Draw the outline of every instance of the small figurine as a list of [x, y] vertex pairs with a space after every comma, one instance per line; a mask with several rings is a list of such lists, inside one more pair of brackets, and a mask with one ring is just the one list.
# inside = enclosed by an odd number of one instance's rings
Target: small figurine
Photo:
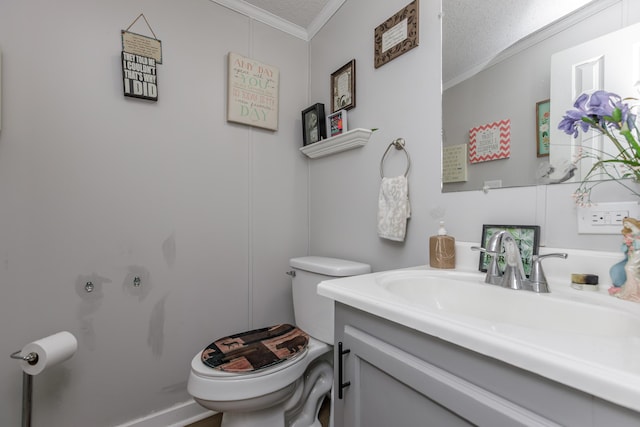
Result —
[[626, 278], [625, 266], [628, 260], [629, 247], [627, 245], [625, 241], [621, 245], [621, 250], [625, 258], [620, 261], [616, 263], [610, 268], [609, 273], [612, 283], [614, 287], [619, 288], [625, 284], [627, 276]]
[[[619, 298], [634, 301], [640, 301], [640, 221], [626, 216], [623, 221], [623, 226], [622, 233], [624, 237], [624, 241], [623, 252], [625, 252], [625, 260], [615, 265], [611, 268], [610, 273], [614, 286], [609, 289], [609, 293]], [[621, 287], [616, 283], [620, 283], [621, 275], [619, 268], [622, 264], [620, 263], [624, 263], [624, 281]]]

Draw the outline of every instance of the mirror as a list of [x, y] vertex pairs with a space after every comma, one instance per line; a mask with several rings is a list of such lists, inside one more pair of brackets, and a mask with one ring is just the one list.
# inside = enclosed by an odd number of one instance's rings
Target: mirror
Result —
[[[550, 67], [552, 54], [620, 28], [621, 0], [523, 0], [508, 2], [497, 0], [443, 0], [443, 69], [442, 126], [444, 162], [442, 191], [447, 192], [534, 185], [546, 182], [539, 178], [549, 170], [548, 146], [539, 145], [537, 139], [538, 127], [537, 106], [543, 109], [550, 96]], [[545, 116], [549, 127], [558, 127]], [[541, 110], [540, 119], [544, 125], [545, 115]], [[469, 134], [474, 127], [477, 133]], [[473, 157], [474, 163], [470, 163], [469, 157]]]
[[[553, 55], [551, 63], [551, 94], [555, 105], [550, 111], [551, 122], [560, 123], [568, 108], [572, 108], [577, 94], [590, 93], [600, 90], [605, 90], [619, 95], [623, 98], [632, 97], [623, 101], [634, 106], [637, 112], [640, 75], [640, 70], [637, 64], [639, 49], [637, 42], [640, 38], [640, 23], [636, 23], [598, 37], [564, 50]], [[610, 159], [619, 152], [614, 143], [599, 132], [580, 132], [576, 138], [557, 128], [551, 128], [550, 164], [575, 162], [574, 181], [585, 179], [590, 171], [589, 180], [606, 180], [615, 178], [602, 171], [594, 176], [592, 169], [601, 159]], [[619, 169], [621, 175], [627, 172], [623, 169]], [[616, 170], [613, 166], [606, 169], [610, 171]]]

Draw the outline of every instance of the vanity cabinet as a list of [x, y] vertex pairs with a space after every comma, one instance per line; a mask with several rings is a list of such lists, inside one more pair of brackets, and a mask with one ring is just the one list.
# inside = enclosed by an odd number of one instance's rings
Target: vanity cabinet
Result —
[[[343, 304], [336, 301], [335, 320], [335, 373], [333, 406], [335, 427], [442, 427], [478, 425], [491, 427], [532, 426], [627, 427], [640, 425], [640, 414], [492, 358]], [[338, 398], [341, 383], [350, 383], [342, 389], [342, 399]], [[339, 354], [338, 347], [340, 341], [345, 354]], [[342, 362], [342, 379], [339, 373]]]

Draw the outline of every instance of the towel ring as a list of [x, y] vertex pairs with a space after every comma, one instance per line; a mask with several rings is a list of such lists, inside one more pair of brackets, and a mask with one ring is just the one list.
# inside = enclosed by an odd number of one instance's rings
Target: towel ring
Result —
[[405, 148], [405, 140], [402, 138], [397, 138], [391, 142], [384, 153], [380, 162], [380, 172], [381, 178], [384, 178], [383, 166], [385, 158], [390, 151], [391, 147], [395, 147], [397, 151], [398, 150], [403, 150], [407, 158], [407, 168], [404, 174], [405, 178], [407, 177], [411, 166], [411, 162], [409, 154]]

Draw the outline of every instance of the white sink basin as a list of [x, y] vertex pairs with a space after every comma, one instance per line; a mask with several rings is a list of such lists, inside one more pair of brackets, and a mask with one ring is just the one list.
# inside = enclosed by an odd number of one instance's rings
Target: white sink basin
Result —
[[537, 294], [533, 292], [521, 290], [516, 291], [484, 283], [484, 274], [425, 270], [412, 270], [410, 271], [397, 271], [379, 275], [374, 282], [392, 296], [411, 306], [444, 314], [450, 314], [473, 318], [488, 322], [483, 324], [498, 332], [507, 332], [515, 326], [547, 331], [554, 334], [562, 333], [610, 337], [640, 337], [640, 318], [616, 309], [583, 302], [572, 301], [560, 293]]
[[[570, 258], [555, 263], [551, 260], [547, 263], [551, 294], [539, 294], [522, 290], [516, 291], [484, 283], [484, 274], [473, 270], [477, 265], [477, 254], [471, 255], [470, 244], [458, 248], [460, 270], [434, 270], [424, 266], [324, 281], [318, 285], [318, 293], [339, 303], [481, 354], [491, 357], [609, 401], [640, 412], [640, 304], [610, 297], [605, 290], [609, 267], [620, 260], [620, 253], [545, 248], [547, 252], [568, 252]], [[572, 290], [568, 281], [572, 272], [588, 272], [600, 275], [602, 288], [599, 292]]]

